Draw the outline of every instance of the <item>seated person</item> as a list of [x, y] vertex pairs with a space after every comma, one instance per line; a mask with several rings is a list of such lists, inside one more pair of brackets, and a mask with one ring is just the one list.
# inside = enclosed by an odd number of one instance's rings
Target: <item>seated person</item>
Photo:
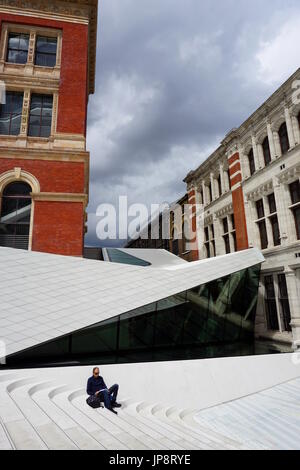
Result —
[[88, 379], [87, 386], [87, 394], [90, 396], [96, 396], [99, 400], [99, 402], [104, 402], [105, 407], [116, 415], [117, 413], [113, 408], [119, 408], [122, 406], [117, 402], [117, 398], [119, 387], [120, 386], [116, 384], [108, 389], [103, 379], [104, 378], [100, 376], [100, 372], [98, 367], [93, 368], [93, 376]]

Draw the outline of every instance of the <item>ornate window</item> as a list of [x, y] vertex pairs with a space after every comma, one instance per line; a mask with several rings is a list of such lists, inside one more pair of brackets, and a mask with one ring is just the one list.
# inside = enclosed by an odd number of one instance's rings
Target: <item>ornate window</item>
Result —
[[[16, 24], [14, 23], [10, 24], [5, 22], [2, 24], [1, 37], [1, 46], [0, 44], [1, 55], [0, 59], [4, 61], [4, 72], [7, 65], [12, 64], [26, 65], [51, 68], [55, 70], [48, 70], [47, 73], [57, 78], [59, 77], [61, 61], [62, 45], [62, 30], [50, 28]], [[39, 76], [40, 71], [33, 69], [33, 75], [37, 72]]]
[[270, 148], [269, 141], [268, 137], [266, 137], [263, 142], [262, 145], [263, 150], [264, 160], [266, 167], [271, 161], [271, 153]]
[[29, 246], [29, 236], [30, 230], [31, 210], [32, 204], [31, 195], [32, 189], [30, 185], [24, 182], [14, 182], [9, 184], [4, 188], [1, 199], [0, 226], [0, 246], [2, 246], [27, 250]]
[[7, 62], [12, 63], [21, 64], [25, 64], [27, 63], [29, 44], [29, 35], [20, 33], [10, 33], [8, 37], [7, 58]]
[[32, 137], [41, 137], [48, 138], [51, 134], [52, 115], [53, 105], [53, 96], [49, 95], [43, 95], [33, 94], [31, 98], [30, 112], [29, 125], [28, 135]]
[[[256, 202], [257, 220], [257, 226], [259, 231], [261, 243], [261, 249], [267, 249], [273, 238], [273, 246], [277, 246], [281, 245], [281, 237], [278, 219], [276, 201], [274, 193], [268, 195], [265, 199], [261, 199]], [[268, 228], [271, 229], [268, 237]]]
[[280, 127], [278, 132], [279, 136], [282, 153], [283, 154], [284, 154], [288, 151], [290, 147], [288, 135], [287, 126], [285, 122], [280, 126]]
[[0, 104], [0, 135], [19, 135], [20, 131], [23, 103], [23, 93], [11, 92], [6, 92], [6, 104]]

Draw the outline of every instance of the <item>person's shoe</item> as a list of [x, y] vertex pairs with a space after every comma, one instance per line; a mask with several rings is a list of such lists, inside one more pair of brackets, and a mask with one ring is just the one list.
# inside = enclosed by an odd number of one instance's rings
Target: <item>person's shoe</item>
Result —
[[117, 411], [116, 411], [112, 408], [108, 410], [111, 411], [113, 414], [118, 415]]
[[116, 402], [112, 404], [112, 407], [115, 408], [121, 408], [122, 406], [122, 405]]

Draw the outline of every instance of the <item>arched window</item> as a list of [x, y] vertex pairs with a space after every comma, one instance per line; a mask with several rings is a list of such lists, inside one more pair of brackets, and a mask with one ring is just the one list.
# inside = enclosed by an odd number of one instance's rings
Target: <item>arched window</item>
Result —
[[0, 246], [22, 249], [27, 250], [29, 245], [29, 240], [30, 224], [32, 200], [30, 194], [32, 191], [30, 185], [24, 182], [14, 182], [9, 184], [4, 188], [1, 199], [0, 226]]
[[262, 145], [263, 150], [264, 160], [266, 167], [271, 161], [271, 153], [270, 148], [269, 141], [268, 137], [266, 137], [263, 142]]
[[250, 172], [251, 176], [255, 173], [256, 169], [255, 166], [255, 162], [253, 148], [252, 148], [249, 153], [248, 155], [249, 165]]
[[287, 153], [290, 147], [288, 135], [287, 126], [285, 122], [280, 126], [280, 127], [278, 132], [279, 136], [282, 153], [283, 154]]

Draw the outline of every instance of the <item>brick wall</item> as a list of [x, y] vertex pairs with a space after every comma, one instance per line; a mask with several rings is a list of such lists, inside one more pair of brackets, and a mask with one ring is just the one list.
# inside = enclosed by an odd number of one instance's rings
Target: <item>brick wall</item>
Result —
[[83, 232], [84, 228], [83, 221], [83, 203], [57, 202], [36, 201], [34, 207], [34, 221], [33, 230], [32, 249], [35, 251], [60, 254], [71, 256], [82, 256], [83, 250]]
[[244, 250], [249, 248], [248, 236], [246, 218], [244, 198], [243, 190], [241, 185], [242, 179], [240, 159], [239, 151], [234, 154], [228, 160], [230, 167], [229, 172], [232, 191], [232, 199], [235, 222], [236, 229], [237, 249], [239, 251]]
[[84, 182], [84, 163], [65, 162], [55, 161], [50, 161], [15, 159], [8, 159], [0, 158], [0, 175], [17, 167], [21, 167], [23, 171], [27, 171], [37, 178], [40, 184], [41, 192], [72, 193], [85, 193]]

